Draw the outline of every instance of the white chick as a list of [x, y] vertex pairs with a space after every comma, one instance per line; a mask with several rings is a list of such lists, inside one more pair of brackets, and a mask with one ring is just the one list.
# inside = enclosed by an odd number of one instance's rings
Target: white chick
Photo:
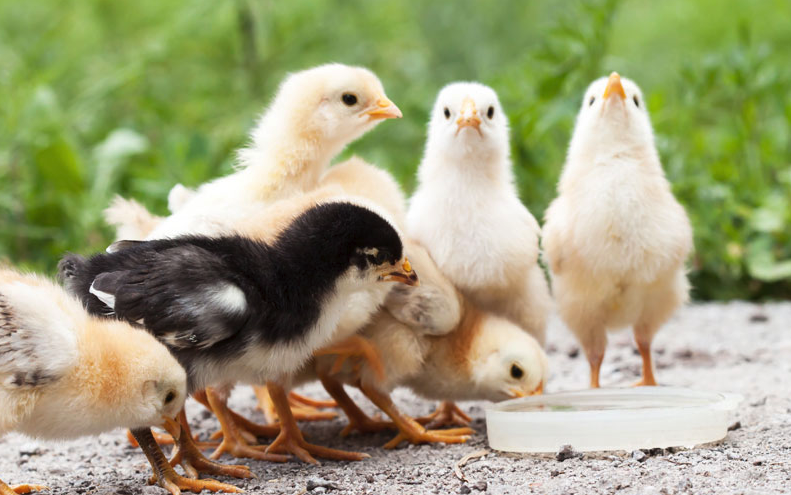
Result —
[[540, 226], [519, 199], [516, 189], [509, 154], [507, 118], [493, 89], [477, 83], [452, 83], [441, 90], [432, 111], [424, 157], [418, 171], [419, 185], [411, 199], [407, 219], [407, 232], [410, 237], [425, 246], [444, 274], [476, 305], [512, 320], [544, 344], [547, 319], [552, 303], [545, 277], [538, 263]]
[[416, 271], [422, 270], [420, 287], [414, 288], [411, 310], [403, 311], [404, 299], [409, 297], [394, 291], [388, 299], [387, 308], [393, 308], [409, 320], [419, 322], [416, 327], [405, 324], [387, 310], [380, 311], [363, 333], [380, 355], [384, 366], [384, 377], [368, 362], [345, 365], [339, 373], [333, 374], [334, 360], [327, 356], [318, 357], [314, 368], [331, 394], [348, 415], [350, 422], [344, 433], [357, 429], [364, 431], [375, 431], [394, 426], [370, 419], [352, 402], [337, 382], [359, 386], [368, 398], [389, 416], [399, 434], [385, 446], [391, 449], [403, 441], [414, 443], [436, 442], [453, 443], [463, 442], [472, 431], [467, 428], [440, 430], [426, 430], [416, 421], [399, 412], [388, 396], [396, 386], [406, 386], [427, 399], [446, 400], [500, 400], [527, 395], [542, 390], [547, 376], [547, 357], [537, 340], [509, 320], [478, 309], [463, 297], [443, 275], [422, 246], [408, 242], [407, 251]]
[[292, 74], [282, 83], [274, 100], [253, 131], [251, 144], [238, 152], [239, 171], [203, 185], [193, 194], [176, 194], [172, 205], [178, 206], [177, 211], [158, 225], [146, 238], [154, 239], [182, 234], [209, 234], [241, 217], [240, 210], [246, 205], [260, 201], [270, 202], [315, 188], [331, 160], [346, 146], [385, 119], [401, 117], [401, 112], [387, 97], [378, 78], [366, 69], [338, 64], [328, 64]]
[[[123, 322], [96, 318], [89, 315], [78, 301], [68, 295], [57, 285], [41, 277], [26, 275], [0, 267], [0, 404], [0, 435], [12, 431], [43, 439], [66, 439], [96, 434], [119, 427], [142, 427], [158, 425], [176, 416], [183, 406], [186, 395], [186, 373], [163, 345], [150, 335]], [[12, 490], [0, 480], [0, 494]], [[16, 487], [24, 494], [23, 487]]]
[[610, 77], [594, 80], [585, 93], [558, 188], [559, 194], [547, 211], [544, 232], [545, 248], [554, 278], [553, 286], [561, 317], [579, 339], [590, 363], [592, 387], [599, 387], [599, 372], [607, 341], [607, 331], [632, 326], [637, 346], [643, 360], [643, 378], [637, 385], [656, 385], [652, 367], [650, 348], [654, 335], [677, 307], [688, 299], [689, 286], [685, 272], [685, 261], [692, 248], [692, 231], [685, 211], [674, 197], [660, 163], [645, 102], [637, 84], [614, 73]]

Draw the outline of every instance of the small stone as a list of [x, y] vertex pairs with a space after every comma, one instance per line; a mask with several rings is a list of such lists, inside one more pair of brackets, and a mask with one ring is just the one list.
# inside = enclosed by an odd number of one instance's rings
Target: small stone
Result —
[[374, 477], [372, 475], [368, 475], [367, 477], [366, 475], [366, 482], [370, 484], [374, 483], [375, 481]]
[[42, 455], [42, 450], [38, 444], [32, 442], [28, 442], [21, 445], [19, 449], [19, 454], [22, 455], [32, 456], [37, 455]]
[[560, 449], [556, 455], [556, 461], [562, 462], [568, 459], [577, 458], [582, 458], [583, 454], [575, 451], [571, 445], [563, 445]]
[[476, 483], [475, 483], [472, 488], [476, 490], [485, 492], [488, 488], [488, 483], [485, 481], [480, 481]]
[[307, 481], [306, 490], [309, 491], [313, 491], [319, 493], [325, 492], [329, 490], [337, 490], [341, 488], [339, 486], [325, 479], [316, 477], [317, 478], [312, 478]]
[[764, 323], [769, 321], [769, 316], [763, 313], [754, 313], [749, 317], [749, 321], [752, 323]]
[[552, 470], [550, 474], [552, 476], [550, 477], [555, 477], [560, 476], [558, 475], [565, 473], [562, 471], [556, 470]]
[[740, 429], [742, 425], [741, 425], [740, 421], [736, 421], [736, 422], [730, 425], [727, 429], [729, 431], [734, 431]]
[[459, 492], [459, 494], [467, 494], [471, 493], [471, 489], [468, 485], [464, 484], [460, 487]]
[[648, 456], [641, 450], [636, 450], [631, 452], [630, 457], [638, 462], [644, 462], [647, 458]]
[[765, 395], [764, 397], [758, 400], [751, 403], [750, 402], [750, 406], [755, 407], [757, 407], [762, 406], [766, 404], [767, 398]]
[[763, 460], [756, 460], [751, 463], [755, 466], [759, 466], [763, 465]]
[[572, 347], [567, 353], [567, 357], [574, 359], [578, 357], [580, 352], [580, 351], [579, 347]]

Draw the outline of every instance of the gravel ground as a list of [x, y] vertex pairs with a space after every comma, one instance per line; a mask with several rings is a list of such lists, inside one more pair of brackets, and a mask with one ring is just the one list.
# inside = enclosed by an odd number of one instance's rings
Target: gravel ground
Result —
[[[345, 423], [343, 419], [305, 425], [305, 433], [316, 443], [369, 453], [373, 458], [355, 464], [325, 461], [320, 467], [293, 462], [279, 465], [247, 460], [258, 479], [231, 482], [253, 494], [402, 494], [467, 493], [512, 494], [537, 493], [564, 494], [576, 493], [663, 494], [690, 493], [724, 494], [729, 493], [791, 493], [791, 304], [757, 305], [733, 303], [725, 305], [697, 305], [681, 311], [655, 339], [657, 377], [664, 384], [740, 393], [746, 398], [733, 417], [734, 428], [722, 442], [691, 449], [672, 449], [656, 452], [607, 452], [559, 461], [552, 455], [518, 455], [493, 452], [462, 467], [466, 483], [455, 477], [453, 467], [462, 457], [487, 448], [484, 420], [484, 403], [468, 403], [461, 406], [472, 414], [477, 433], [467, 444], [411, 446], [387, 452], [379, 447], [391, 437], [386, 433], [340, 439], [337, 434]], [[57, 494], [166, 494], [161, 488], [144, 485], [150, 473], [143, 454], [127, 445], [123, 431], [116, 431], [96, 438], [56, 444], [32, 441], [13, 434], [0, 441], [0, 477], [9, 483], [45, 483]], [[587, 365], [573, 338], [557, 321], [550, 330], [549, 354], [552, 371], [547, 391], [578, 389], [587, 386]], [[641, 362], [626, 331], [612, 336], [602, 371], [602, 384], [622, 387], [637, 380]], [[399, 389], [393, 396], [408, 414], [427, 414], [433, 405]], [[260, 420], [250, 388], [238, 388], [231, 400], [233, 407]], [[216, 424], [197, 404], [189, 404], [197, 431], [207, 435]], [[301, 390], [310, 396], [326, 397], [316, 383]], [[374, 408], [363, 401], [369, 413]]]

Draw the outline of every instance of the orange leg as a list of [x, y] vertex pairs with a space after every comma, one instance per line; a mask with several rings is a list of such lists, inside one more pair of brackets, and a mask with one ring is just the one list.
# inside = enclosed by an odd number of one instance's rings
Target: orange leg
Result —
[[[331, 411], [321, 411], [316, 408], [323, 407], [338, 407], [334, 401], [317, 401], [292, 392], [288, 394], [288, 398], [292, 413], [297, 421], [316, 421], [334, 419], [338, 413]], [[259, 407], [264, 414], [268, 424], [273, 424], [278, 421], [278, 417], [268, 391], [266, 387], [254, 387], [254, 391], [258, 399]]]
[[324, 387], [327, 391], [344, 411], [347, 416], [349, 422], [347, 426], [341, 431], [340, 435], [344, 437], [356, 430], [362, 433], [373, 433], [385, 430], [396, 430], [395, 424], [390, 421], [384, 421], [370, 417], [358, 407], [344, 389], [342, 384], [328, 375], [320, 373], [320, 379]]
[[653, 369], [651, 351], [651, 338], [646, 338], [638, 332], [636, 327], [635, 332], [635, 338], [639, 352], [642, 358], [642, 379], [636, 383], [635, 386], [656, 386], [657, 384], [654, 374]]
[[599, 327], [588, 328], [584, 333], [585, 338], [580, 340], [590, 366], [590, 388], [600, 388], [600, 381], [599, 381], [601, 365], [604, 357], [607, 343], [607, 338], [606, 329]]
[[338, 357], [330, 371], [331, 374], [336, 374], [341, 370], [346, 360], [351, 357], [358, 357], [364, 359], [369, 365], [380, 381], [385, 379], [385, 375], [384, 366], [378, 351], [371, 343], [370, 341], [359, 335], [354, 335], [343, 341], [318, 350], [313, 354], [316, 356], [333, 355], [337, 354]]
[[[173, 438], [171, 434], [166, 433], [162, 433], [152, 430], [152, 435], [154, 436], [155, 440], [160, 446], [165, 445], [171, 445], [175, 443]], [[127, 430], [127, 439], [131, 446], [137, 448], [139, 446], [136, 440], [132, 434], [131, 430]]]
[[435, 428], [446, 426], [468, 426], [471, 421], [471, 417], [465, 413], [452, 401], [442, 401], [435, 411], [427, 416], [415, 419], [418, 423]]
[[267, 386], [275, 408], [280, 419], [281, 429], [279, 435], [268, 448], [266, 452], [284, 452], [293, 454], [303, 461], [308, 463], [319, 464], [313, 456], [337, 460], [357, 461], [370, 456], [361, 453], [349, 452], [318, 446], [306, 442], [291, 412], [286, 393], [282, 386], [270, 381]]
[[384, 445], [387, 450], [397, 447], [402, 441], [407, 441], [413, 444], [430, 443], [465, 443], [475, 431], [469, 428], [461, 428], [442, 430], [428, 430], [416, 421], [400, 412], [393, 403], [389, 395], [380, 391], [373, 387], [362, 384], [361, 389], [366, 396], [392, 419], [399, 431], [396, 437]]
[[232, 413], [227, 406], [227, 398], [223, 397], [211, 388], [206, 388], [206, 398], [209, 405], [220, 423], [223, 436], [223, 438], [220, 444], [210, 457], [216, 459], [226, 452], [235, 457], [240, 457], [271, 461], [276, 462], [286, 462], [288, 457], [280, 455], [265, 453], [266, 445], [250, 445], [241, 432], [234, 418]]
[[243, 491], [231, 485], [211, 480], [202, 480], [186, 478], [177, 474], [164, 455], [148, 427], [133, 430], [132, 433], [146, 456], [154, 471], [154, 481], [174, 495], [180, 495], [182, 490], [199, 493], [203, 490], [214, 491], [212, 492], [222, 491], [230, 493], [239, 493]]
[[0, 480], [0, 495], [18, 495], [47, 490], [50, 488], [42, 485], [32, 485], [28, 484], [18, 485], [12, 488]]
[[199, 447], [192, 437], [184, 408], [178, 416], [180, 431], [171, 431], [173, 438], [178, 438], [178, 442], [173, 452], [170, 462], [171, 466], [181, 465], [188, 478], [197, 479], [199, 474], [219, 475], [240, 478], [250, 478], [255, 477], [247, 466], [239, 465], [226, 465], [214, 462], [208, 459], [201, 453]]

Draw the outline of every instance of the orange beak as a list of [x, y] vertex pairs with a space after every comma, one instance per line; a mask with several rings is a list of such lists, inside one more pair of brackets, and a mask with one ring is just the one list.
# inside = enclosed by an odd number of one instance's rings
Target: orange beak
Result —
[[537, 395], [542, 395], [543, 393], [544, 384], [543, 381], [539, 383], [539, 384], [534, 391], [529, 394], [530, 395], [532, 396]]
[[615, 71], [609, 77], [607, 85], [603, 95], [603, 99], [606, 100], [613, 94], [620, 96], [621, 100], [624, 100], [626, 97], [625, 92], [622, 85], [620, 77]]
[[363, 114], [369, 116], [370, 120], [376, 120], [394, 118], [402, 118], [402, 113], [398, 107], [390, 100], [382, 94], [376, 102], [374, 107]]
[[411, 264], [405, 256], [403, 263], [395, 270], [381, 276], [379, 280], [389, 282], [391, 281], [403, 283], [407, 285], [416, 287], [420, 285], [418, 277], [416, 273], [412, 268]]
[[521, 398], [526, 396], [526, 394], [520, 389], [516, 388], [513, 388], [509, 389], [509, 393], [510, 393], [512, 398]]
[[478, 114], [474, 101], [471, 98], [467, 97], [463, 100], [459, 117], [456, 122], [457, 124], [457, 128], [456, 135], [465, 127], [472, 127], [477, 130], [480, 135], [481, 133], [480, 128], [481, 120]]

